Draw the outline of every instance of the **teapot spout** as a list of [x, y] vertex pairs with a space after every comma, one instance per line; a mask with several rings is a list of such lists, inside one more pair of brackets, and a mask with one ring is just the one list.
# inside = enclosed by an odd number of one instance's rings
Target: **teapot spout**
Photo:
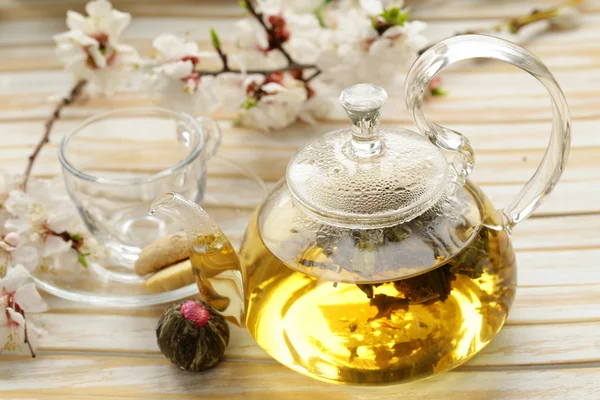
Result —
[[221, 231], [215, 222], [200, 206], [184, 197], [174, 192], [167, 192], [155, 198], [150, 207], [149, 215], [157, 214], [166, 216], [177, 222], [186, 232], [190, 241], [192, 241], [199, 235], [213, 235]]
[[238, 326], [243, 326], [245, 313], [245, 302], [243, 288], [242, 269], [237, 255], [232, 245], [213, 219], [197, 204], [174, 192], [169, 192], [158, 196], [151, 205], [149, 214], [157, 214], [166, 216], [174, 220], [186, 231], [190, 253], [190, 259], [201, 297], [214, 308], [222, 313], [226, 319]]

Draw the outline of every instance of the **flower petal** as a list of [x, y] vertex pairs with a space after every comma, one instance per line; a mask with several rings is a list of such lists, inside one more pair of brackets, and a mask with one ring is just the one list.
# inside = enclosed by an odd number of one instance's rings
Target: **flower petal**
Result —
[[42, 252], [42, 257], [46, 257], [62, 253], [67, 251], [71, 248], [72, 242], [63, 240], [61, 237], [53, 235], [48, 235], [45, 240]]
[[277, 83], [271, 82], [262, 86], [262, 90], [267, 93], [272, 94], [285, 90], [285, 88], [281, 85]]
[[197, 55], [198, 51], [198, 46], [196, 42], [185, 42], [183, 46], [183, 49], [184, 55]]
[[167, 33], [159, 35], [153, 42], [153, 46], [158, 52], [161, 60], [170, 61], [177, 60], [181, 58], [185, 55], [185, 49], [184, 42], [182, 38], [173, 34]]
[[71, 62], [75, 58], [85, 58], [85, 55], [81, 47], [73, 45], [69, 43], [70, 44], [58, 44], [55, 51], [55, 55], [63, 62]]
[[9, 336], [11, 331], [7, 323], [6, 322], [6, 314], [4, 310], [0, 309], [0, 353], [6, 348], [10, 338]]
[[0, 288], [4, 288], [8, 292], [14, 292], [18, 289], [24, 284], [26, 280], [30, 279], [31, 277], [30, 273], [26, 270], [24, 266], [19, 264], [7, 270], [6, 276], [2, 279], [0, 279]]
[[20, 190], [13, 190], [9, 192], [8, 199], [4, 202], [3, 206], [10, 214], [17, 215], [21, 215], [26, 214], [32, 202], [32, 200], [27, 194]]
[[26, 284], [17, 290], [14, 296], [15, 301], [27, 314], [28, 312], [39, 313], [49, 310], [47, 305], [42, 298], [36, 288], [35, 283], [31, 282]]
[[15, 350], [21, 348], [24, 343], [25, 337], [25, 320], [22, 314], [9, 307], [6, 310], [8, 317], [9, 336], [8, 347], [9, 350]]
[[72, 36], [73, 36], [71, 31], [68, 31], [53, 35], [53, 40], [58, 44], [72, 45], [72, 41], [71, 40]]
[[83, 267], [79, 262], [78, 256], [76, 251], [72, 250], [66, 252], [46, 258], [45, 261], [46, 266], [52, 271], [56, 271], [58, 270], [63, 271], [66, 273], [79, 273]]
[[72, 10], [68, 10], [66, 20], [67, 27], [71, 30], [75, 30], [86, 31], [86, 18], [81, 14]]
[[119, 71], [124, 71], [132, 69], [137, 66], [140, 66], [144, 61], [138, 54], [136, 50], [132, 46], [126, 45], [117, 45], [115, 49], [116, 51], [116, 56], [111, 65], [111, 69]]
[[112, 9], [111, 3], [105, 0], [94, 0], [87, 3], [85, 9], [88, 15], [94, 17], [99, 16], [97, 17], [109, 16]]
[[20, 217], [6, 220], [4, 226], [7, 231], [19, 233], [23, 233], [31, 230], [33, 226], [32, 227], [32, 222], [30, 218], [24, 216]]
[[32, 271], [36, 269], [39, 263], [38, 251], [35, 247], [31, 246], [20, 246], [11, 253], [12, 261], [13, 265], [20, 265], [28, 271]]
[[379, 39], [374, 41], [369, 48], [369, 54], [373, 56], [385, 55], [392, 45], [391, 41], [386, 39], [381, 38]]
[[73, 225], [73, 214], [66, 211], [51, 214], [48, 216], [46, 225], [50, 229], [55, 232], [63, 232], [68, 231]]
[[87, 49], [88, 53], [93, 60], [95, 65], [99, 68], [101, 69], [106, 67], [107, 63], [107, 61], [105, 55], [101, 52], [100, 52], [98, 43], [93, 44], [95, 45], [90, 45]]
[[121, 71], [111, 68], [103, 68], [105, 69], [89, 70], [88, 79], [92, 80], [93, 88], [102, 94], [109, 97], [114, 95], [121, 82], [128, 76]]
[[6, 311], [9, 319], [11, 321], [22, 326], [25, 324], [25, 320], [23, 315], [12, 308], [11, 307], [7, 307]]
[[217, 76], [215, 84], [216, 86], [215, 92], [219, 100], [226, 111], [233, 112], [240, 108], [246, 98], [246, 93], [245, 86], [243, 86], [244, 77], [241, 74], [225, 73]]
[[403, 34], [405, 30], [403, 26], [392, 26], [385, 31], [382, 36], [385, 37], [394, 37]]
[[131, 14], [122, 12], [117, 10], [112, 10], [111, 17], [110, 21], [108, 25], [108, 32], [106, 32], [113, 41], [121, 35], [124, 30], [129, 24], [131, 20]]
[[179, 79], [189, 76], [193, 70], [193, 62], [189, 61], [178, 61], [165, 64], [157, 68], [157, 70], [172, 78]]
[[234, 26], [232, 41], [238, 49], [255, 50], [267, 49], [269, 46], [268, 37], [261, 24], [252, 18], [246, 18], [238, 21]]
[[384, 9], [382, 2], [379, 0], [360, 0], [359, 3], [362, 9], [366, 11], [368, 15], [373, 16], [379, 15], [379, 14], [383, 13]]
[[135, 55], [137, 58], [138, 54], [137, 51], [133, 46], [129, 45], [120, 44], [116, 46], [116, 50], [119, 55]]

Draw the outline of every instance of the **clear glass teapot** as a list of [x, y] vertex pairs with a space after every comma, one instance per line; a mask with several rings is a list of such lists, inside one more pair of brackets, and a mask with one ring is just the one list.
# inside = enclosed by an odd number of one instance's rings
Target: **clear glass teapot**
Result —
[[[547, 68], [532, 54], [510, 42], [482, 35], [464, 35], [441, 41], [425, 52], [412, 66], [405, 83], [407, 106], [420, 132], [380, 127], [379, 118], [387, 96], [382, 88], [367, 84], [354, 85], [343, 92], [340, 100], [353, 124], [351, 128], [329, 133], [302, 148], [289, 163], [285, 180], [279, 182], [256, 212], [248, 228], [239, 255], [207, 214], [197, 205], [174, 193], [163, 194], [153, 202], [152, 212], [162, 213], [179, 220], [189, 233], [191, 258], [201, 295], [235, 324], [246, 327], [261, 347], [281, 363], [297, 371], [325, 381], [354, 384], [390, 384], [424, 378], [458, 366], [482, 350], [502, 328], [516, 293], [516, 265], [509, 235], [513, 227], [531, 214], [553, 189], [565, 165], [570, 141], [570, 124], [565, 97]], [[538, 170], [512, 203], [503, 209], [496, 210], [479, 188], [467, 178], [474, 165], [474, 153], [465, 136], [427, 120], [422, 107], [424, 92], [433, 76], [447, 65], [469, 58], [491, 58], [506, 61], [532, 74], [547, 88], [553, 103], [553, 124], [549, 146]], [[452, 162], [447, 161], [444, 151], [457, 154]]]

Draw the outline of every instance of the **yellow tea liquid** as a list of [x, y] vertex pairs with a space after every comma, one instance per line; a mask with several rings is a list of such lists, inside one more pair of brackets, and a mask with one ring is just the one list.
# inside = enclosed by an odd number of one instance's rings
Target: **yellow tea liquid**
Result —
[[197, 236], [190, 252], [190, 259], [195, 278], [201, 297], [219, 312], [223, 313], [225, 318], [238, 326], [243, 318], [244, 310], [244, 300], [242, 284], [242, 273], [238, 257], [233, 247], [227, 238], [219, 232], [215, 235]]
[[[471, 257], [461, 257], [462, 253], [469, 250], [471, 243], [452, 259], [464, 259], [478, 266], [478, 274], [471, 274], [474, 265], [444, 265], [418, 276], [376, 285], [359, 285], [331, 281], [307, 275], [289, 267], [272, 254], [263, 243], [255, 215], [248, 229], [240, 256], [244, 274], [247, 304], [245, 325], [259, 345], [278, 361], [299, 372], [326, 381], [351, 384], [375, 384], [396, 383], [420, 379], [453, 368], [469, 359], [490, 342], [504, 324], [515, 293], [516, 277], [515, 258], [507, 232], [491, 227], [499, 224], [484, 225], [473, 240], [489, 241], [476, 260]], [[483, 221], [498, 221], [497, 213], [486, 199], [478, 198]]]

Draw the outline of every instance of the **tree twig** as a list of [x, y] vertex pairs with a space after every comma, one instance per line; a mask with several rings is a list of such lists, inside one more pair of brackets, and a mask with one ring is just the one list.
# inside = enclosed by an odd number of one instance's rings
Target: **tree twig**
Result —
[[[219, 75], [225, 72], [237, 73], [242, 74], [242, 73], [249, 74], [258, 74], [267, 76], [274, 73], [279, 72], [285, 72], [301, 70], [306, 69], [312, 69], [316, 66], [309, 64], [295, 64], [293, 65], [289, 65], [285, 67], [273, 69], [255, 70], [244, 70], [232, 69], [228, 68], [215, 71], [211, 71], [197, 70], [201, 75], [208, 76], [214, 76]], [[309, 78], [312, 79], [312, 76]]]
[[[34, 350], [28, 337], [27, 324], [26, 320], [25, 322], [24, 331], [24, 342], [27, 344], [31, 354], [32, 358], [36, 358], [36, 354]], [[21, 313], [24, 319], [25, 319], [25, 311], [21, 311]]]
[[556, 17], [562, 8], [571, 7], [575, 7], [585, 2], [587, 0], [569, 0], [564, 3], [557, 6], [542, 10], [535, 9], [528, 15], [510, 19], [494, 26], [491, 30], [497, 32], [501, 31], [504, 28], [508, 28], [510, 32], [514, 34], [526, 26], [544, 20], [549, 20], [554, 17]]
[[231, 72], [228, 65], [227, 55], [222, 51], [221, 47], [219, 47], [215, 49], [220, 57], [223, 64], [223, 66], [221, 72]]
[[61, 100], [56, 106], [53, 112], [45, 124], [45, 129], [44, 134], [31, 154], [28, 159], [28, 163], [24, 173], [24, 177], [22, 185], [23, 190], [26, 191], [28, 182], [34, 162], [45, 144], [49, 142], [51, 131], [54, 124], [59, 118], [63, 108], [73, 103], [78, 99], [88, 81], [82, 79], [76, 83], [67, 96], [63, 97]]
[[[457, 36], [465, 34], [471, 34], [497, 32], [507, 29], [510, 33], [515, 34], [519, 32], [524, 27], [534, 23], [550, 19], [557, 16], [561, 9], [569, 7], [576, 7], [588, 0], [569, 0], [559, 5], [543, 10], [535, 9], [527, 15], [518, 17], [511, 18], [495, 25], [490, 28], [482, 30], [467, 30], [455, 34], [452, 36]], [[427, 46], [418, 52], [419, 55], [423, 54], [431, 46]]]

